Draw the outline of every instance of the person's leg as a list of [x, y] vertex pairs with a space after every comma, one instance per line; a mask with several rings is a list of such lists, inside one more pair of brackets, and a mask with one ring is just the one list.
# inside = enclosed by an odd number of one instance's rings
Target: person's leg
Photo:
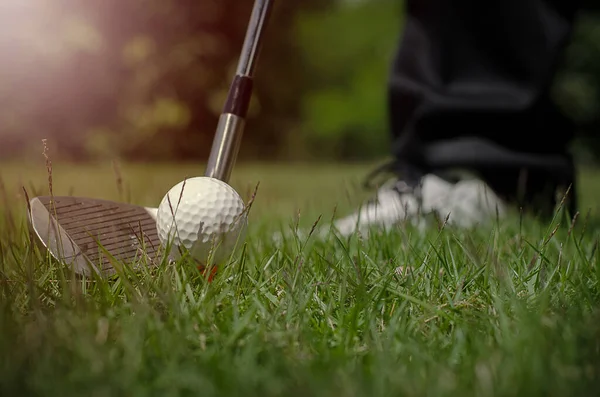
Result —
[[[550, 98], [550, 91], [564, 48], [568, 44], [578, 6], [578, 1], [554, 0], [508, 0], [489, 2], [473, 0], [408, 0], [406, 25], [400, 47], [393, 64], [389, 88], [389, 109], [391, 130], [394, 138], [394, 154], [397, 159], [418, 164], [428, 170], [452, 167], [465, 167], [479, 172], [486, 182], [506, 199], [515, 200], [521, 192], [525, 201], [538, 193], [546, 197], [555, 179], [563, 182], [573, 176], [573, 169], [567, 146], [574, 133], [574, 124], [562, 115]], [[519, 192], [518, 187], [525, 187], [525, 191]]]
[[[504, 212], [510, 202], [542, 210], [533, 198], [541, 196], [546, 214], [554, 205], [554, 192], [559, 184], [574, 182], [573, 166], [566, 147], [574, 133], [573, 123], [561, 114], [550, 99], [550, 89], [564, 49], [570, 37], [578, 1], [556, 0], [498, 0], [491, 2], [472, 0], [407, 0], [407, 17], [402, 39], [393, 64], [389, 87], [389, 111], [395, 161], [390, 165], [395, 179], [378, 190], [377, 196], [355, 213], [336, 221], [335, 226], [343, 235], [371, 225], [390, 226], [404, 219], [417, 217], [423, 213], [435, 213], [444, 219], [449, 214], [455, 223], [470, 225]], [[447, 171], [457, 168], [477, 173], [469, 179], [449, 177]]]

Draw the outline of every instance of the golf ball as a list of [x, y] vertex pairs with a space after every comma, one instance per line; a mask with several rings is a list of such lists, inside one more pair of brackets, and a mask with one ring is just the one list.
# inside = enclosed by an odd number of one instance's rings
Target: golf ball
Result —
[[193, 258], [203, 264], [208, 265], [208, 260], [212, 258], [212, 264], [218, 264], [228, 259], [238, 245], [242, 243], [245, 236], [247, 224], [247, 214], [245, 210], [245, 204], [237, 192], [226, 183], [214, 178], [206, 177], [194, 177], [181, 182], [171, 188], [162, 200], [157, 210], [157, 224], [158, 236], [164, 248], [170, 246], [170, 256], [175, 259], [180, 257], [180, 248], [186, 248]]

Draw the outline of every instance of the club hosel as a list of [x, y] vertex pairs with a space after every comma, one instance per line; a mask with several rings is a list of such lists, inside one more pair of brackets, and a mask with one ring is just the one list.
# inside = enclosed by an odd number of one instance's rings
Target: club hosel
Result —
[[245, 119], [232, 113], [224, 113], [220, 116], [207, 165], [205, 176], [212, 177], [228, 183], [229, 179], [237, 158], [242, 138], [245, 123]]

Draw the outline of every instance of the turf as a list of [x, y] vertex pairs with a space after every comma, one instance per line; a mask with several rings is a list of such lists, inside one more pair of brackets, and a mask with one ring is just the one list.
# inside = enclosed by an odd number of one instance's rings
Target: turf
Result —
[[[573, 223], [559, 208], [553, 221], [544, 222], [518, 215], [475, 230], [457, 230], [439, 223], [422, 232], [406, 224], [389, 233], [341, 239], [332, 234], [322, 241], [291, 236], [277, 246], [270, 238], [273, 232], [311, 226], [318, 219], [325, 224], [335, 211], [346, 212], [362, 198], [358, 184], [369, 166], [294, 166], [238, 165], [232, 183], [247, 199], [258, 185], [258, 193], [252, 207], [247, 244], [210, 284], [186, 261], [137, 274], [127, 272], [109, 281], [78, 282], [29, 242], [24, 216], [24, 185], [29, 195], [48, 192], [48, 180], [43, 163], [26, 169], [16, 163], [2, 166], [0, 235], [0, 395], [126, 396], [425, 396], [536, 396], [595, 395], [600, 388], [600, 339], [598, 225], [594, 199], [599, 187], [594, 170], [582, 174], [582, 212]], [[168, 188], [184, 177], [198, 173], [197, 165], [125, 165], [116, 172], [107, 164], [99, 166], [54, 165], [52, 182], [54, 194], [77, 194], [156, 206]]]

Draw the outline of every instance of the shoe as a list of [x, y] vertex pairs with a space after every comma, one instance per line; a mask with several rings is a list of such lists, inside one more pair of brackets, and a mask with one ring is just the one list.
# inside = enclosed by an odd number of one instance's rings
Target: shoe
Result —
[[[313, 234], [318, 239], [324, 239], [333, 231], [345, 238], [357, 232], [368, 236], [370, 231], [388, 231], [402, 223], [407, 222], [421, 228], [427, 227], [428, 220], [436, 219], [447, 224], [466, 228], [504, 217], [507, 211], [507, 204], [482, 180], [464, 171], [454, 170], [441, 173], [425, 173], [414, 167], [393, 162], [379, 167], [366, 178], [364, 188], [374, 189], [373, 181], [378, 174], [391, 173], [392, 177], [378, 188], [375, 195], [361, 206], [354, 213], [333, 221], [331, 225], [323, 226], [312, 231], [298, 230], [295, 234], [302, 240]], [[283, 242], [284, 236], [280, 233], [275, 233], [274, 242]]]
[[358, 231], [364, 233], [373, 228], [387, 230], [405, 222], [421, 225], [432, 216], [448, 224], [464, 227], [471, 227], [506, 215], [507, 205], [484, 181], [463, 171], [455, 170], [438, 173], [424, 173], [413, 167], [391, 163], [379, 168], [367, 177], [366, 187], [372, 187], [371, 181], [375, 175], [387, 171], [392, 171], [394, 178], [380, 187], [373, 198], [368, 201], [355, 212], [334, 222], [332, 228], [342, 236], [348, 236]]

